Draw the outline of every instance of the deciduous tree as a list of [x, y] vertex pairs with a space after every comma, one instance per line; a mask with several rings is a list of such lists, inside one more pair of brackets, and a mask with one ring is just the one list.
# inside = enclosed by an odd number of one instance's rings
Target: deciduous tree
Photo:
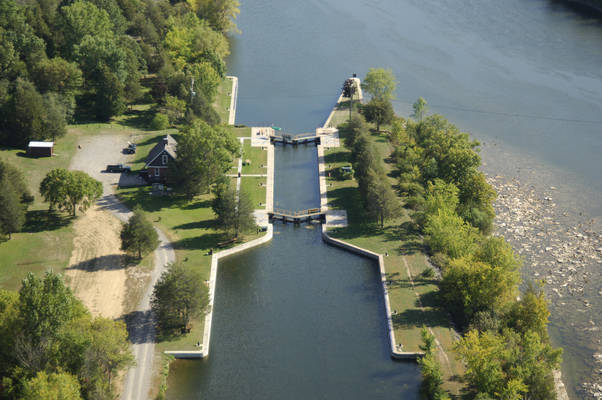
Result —
[[209, 304], [208, 290], [198, 269], [183, 266], [179, 264], [173, 264], [169, 266], [167, 271], [163, 273], [154, 288], [151, 303], [152, 309], [156, 316], [160, 328], [163, 333], [180, 332], [187, 327], [191, 318], [193, 318], [206, 312]]
[[80, 400], [80, 386], [76, 377], [66, 372], [50, 373], [49, 374], [44, 371], [39, 371], [35, 377], [28, 380], [24, 383], [24, 392], [21, 400], [37, 400], [42, 399], [65, 400]]
[[421, 122], [428, 111], [428, 105], [427, 101], [423, 98], [419, 97], [413, 105], [413, 114], [411, 115], [414, 119]]
[[171, 171], [176, 187], [190, 197], [202, 193], [206, 193], [212, 185], [230, 169], [234, 154], [238, 154], [240, 145], [229, 130], [221, 127], [212, 127], [202, 120], [196, 120], [184, 130], [178, 141], [178, 152], [175, 164]]
[[49, 172], [40, 184], [40, 192], [46, 202], [50, 203], [50, 210], [55, 206], [61, 209], [63, 209], [75, 216], [78, 208], [84, 213], [101, 195], [103, 191], [102, 184], [82, 171], [70, 171], [63, 169], [56, 169]]
[[370, 69], [361, 85], [362, 89], [373, 97], [379, 100], [390, 101], [394, 99], [394, 93], [397, 83], [391, 69], [375, 68], [370, 68]]
[[385, 124], [389, 124], [393, 120], [394, 114], [393, 108], [391, 102], [388, 100], [380, 100], [376, 98], [373, 98], [366, 104], [362, 106], [361, 111], [365, 117], [368, 122], [376, 123], [377, 127], [377, 131], [381, 132], [380, 131], [381, 125]]
[[123, 224], [121, 232], [121, 249], [128, 252], [137, 254], [138, 259], [142, 259], [142, 255], [152, 251], [158, 246], [159, 242], [158, 235], [152, 224], [140, 209], [134, 209], [134, 211], [128, 222]]
[[212, 203], [212, 208], [217, 217], [217, 221], [220, 227], [228, 231], [232, 231], [237, 237], [240, 232], [247, 232], [256, 226], [253, 214], [254, 208], [252, 203], [247, 193], [241, 190], [238, 196], [234, 187], [227, 182], [216, 185], [215, 193], [215, 197]]

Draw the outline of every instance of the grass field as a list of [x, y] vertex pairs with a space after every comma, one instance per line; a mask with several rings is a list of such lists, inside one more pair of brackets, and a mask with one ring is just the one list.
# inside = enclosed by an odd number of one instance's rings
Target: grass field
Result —
[[[325, 165], [331, 177], [327, 178], [329, 207], [347, 210], [349, 227], [336, 229], [330, 232], [332, 236], [384, 255], [385, 266], [389, 283], [389, 296], [393, 317], [394, 330], [397, 342], [403, 344], [403, 351], [415, 352], [420, 351], [421, 337], [420, 332], [423, 324], [431, 328], [447, 354], [448, 361], [443, 359], [443, 354], [439, 353], [445, 380], [445, 388], [455, 395], [460, 394], [461, 386], [456, 377], [462, 374], [463, 366], [454, 356], [452, 350], [455, 335], [448, 314], [438, 306], [437, 300], [438, 286], [436, 280], [424, 278], [421, 273], [429, 267], [424, 250], [422, 238], [415, 230], [405, 208], [398, 218], [387, 221], [383, 230], [365, 214], [355, 179], [341, 180], [336, 179], [338, 167], [350, 165], [350, 151], [343, 147], [325, 150]], [[388, 157], [392, 150], [385, 136], [373, 133], [372, 137], [377, 148], [384, 161], [385, 172], [390, 173], [394, 166], [388, 162]], [[396, 183], [394, 178], [390, 177], [392, 187]], [[408, 278], [409, 269], [412, 279]]]
[[214, 108], [220, 117], [221, 122], [227, 125], [229, 118], [229, 109], [231, 101], [232, 83], [232, 79], [224, 78], [218, 87], [216, 99], [214, 103]]
[[[262, 149], [261, 147], [251, 147], [251, 140], [244, 140], [243, 150], [242, 155], [243, 163], [242, 170], [242, 174], [267, 174], [267, 151]], [[251, 162], [247, 165], [244, 165], [246, 161]]]
[[251, 199], [255, 209], [265, 209], [266, 203], [266, 186], [265, 188], [266, 178], [264, 177], [241, 177], [241, 190], [247, 193]]

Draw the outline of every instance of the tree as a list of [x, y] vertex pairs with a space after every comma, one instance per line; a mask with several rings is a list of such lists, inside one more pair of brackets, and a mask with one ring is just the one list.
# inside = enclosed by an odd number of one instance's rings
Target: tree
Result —
[[178, 156], [170, 171], [174, 183], [177, 189], [183, 192], [190, 197], [207, 192], [212, 184], [216, 183], [230, 168], [234, 154], [238, 154], [240, 145], [228, 129], [221, 127], [212, 127], [202, 120], [195, 120], [191, 125], [184, 129], [178, 141]]
[[455, 347], [455, 351], [466, 364], [466, 371], [465, 376], [470, 386], [474, 388], [479, 392], [484, 392], [497, 399], [496, 393], [504, 384], [505, 375], [502, 366], [503, 363], [508, 356], [504, 344], [503, 338], [499, 335], [489, 332], [479, 332], [472, 330], [467, 333], [463, 338], [456, 343]]
[[411, 116], [418, 121], [422, 121], [424, 117], [428, 111], [428, 104], [424, 98], [420, 97], [419, 97], [417, 101], [413, 104], [413, 113]]
[[362, 89], [372, 96], [374, 98], [385, 101], [390, 101], [394, 99], [394, 93], [397, 83], [391, 69], [386, 70], [381, 68], [370, 68], [370, 69], [361, 85]]
[[203, 280], [199, 270], [185, 267], [179, 264], [173, 264], [169, 266], [167, 271], [163, 273], [154, 288], [151, 303], [151, 307], [157, 318], [158, 325], [163, 333], [175, 332], [185, 330], [189, 323], [190, 319], [205, 313], [209, 304], [208, 289]]
[[248, 231], [256, 226], [253, 214], [254, 208], [249, 196], [245, 191], [240, 191], [237, 197], [236, 190], [228, 183], [216, 184], [215, 197], [212, 202], [212, 206], [213, 210], [217, 216], [217, 223], [228, 231], [233, 231], [237, 237], [239, 233]]
[[84, 40], [92, 36], [104, 38], [113, 36], [113, 24], [109, 15], [105, 10], [100, 9], [92, 3], [88, 1], [79, 0], [60, 8], [60, 15], [58, 23], [63, 38], [62, 41], [63, 53], [69, 57], [73, 57], [77, 52], [76, 47]]
[[78, 302], [69, 288], [65, 286], [61, 276], [52, 272], [46, 272], [43, 279], [37, 277], [29, 272], [22, 282], [22, 286], [19, 292], [19, 314], [23, 323], [22, 327], [24, 332], [34, 343], [38, 343], [44, 338], [55, 338], [59, 333], [60, 328], [74, 316], [74, 303]]
[[441, 294], [447, 307], [454, 316], [461, 326], [467, 326], [478, 312], [488, 312], [494, 314], [499, 314], [508, 309], [512, 301], [516, 297], [519, 278], [518, 272], [511, 273], [501, 268], [492, 266], [485, 263], [468, 258], [451, 259], [444, 271], [441, 283]]
[[139, 209], [135, 209], [128, 222], [122, 225], [121, 238], [121, 249], [127, 252], [137, 253], [138, 259], [141, 259], [143, 254], [153, 251], [158, 246], [159, 242], [158, 235], [152, 224], [145, 216], [143, 212]]
[[381, 229], [384, 228], [384, 224], [385, 220], [395, 217], [399, 211], [399, 205], [397, 197], [393, 191], [390, 184], [387, 179], [386, 175], [377, 173], [370, 169], [366, 181], [367, 189], [365, 190], [366, 194], [365, 201], [367, 210], [376, 217], [380, 224]]
[[80, 211], [85, 212], [102, 194], [103, 190], [101, 182], [94, 179], [84, 172], [82, 171], [71, 171], [65, 189], [66, 197], [64, 207], [75, 216], [77, 207]]
[[105, 318], [96, 318], [91, 323], [89, 329], [89, 333], [91, 337], [89, 345], [86, 349], [85, 354], [85, 361], [81, 373], [84, 378], [84, 389], [88, 394], [88, 398], [102, 398], [108, 395], [114, 395], [113, 390], [112, 381], [117, 372], [126, 368], [133, 364], [134, 360], [129, 348], [128, 333], [124, 321], [115, 321]]
[[355, 144], [356, 139], [361, 136], [368, 136], [368, 126], [365, 121], [364, 117], [360, 115], [353, 115], [348, 122], [341, 124], [338, 128], [342, 136], [344, 136], [344, 145], [349, 149], [353, 149]]
[[50, 170], [40, 184], [40, 193], [43, 197], [45, 202], [49, 203], [49, 211], [53, 210], [55, 207], [59, 207], [66, 197], [66, 184], [69, 175], [69, 171], [62, 168]]
[[239, 9], [240, 4], [238, 0], [187, 0], [188, 3], [200, 18], [207, 19], [216, 31], [224, 33], [238, 30], [234, 21], [240, 12]]
[[25, 221], [25, 207], [23, 206], [17, 193], [12, 186], [8, 179], [2, 177], [0, 180], [0, 185], [2, 189], [0, 192], [0, 232], [7, 235], [11, 240], [12, 233], [20, 231]]
[[471, 255], [477, 248], [478, 231], [453, 212], [439, 209], [435, 214], [427, 216], [424, 230], [426, 237], [426, 241], [432, 252], [442, 252], [453, 258]]
[[72, 94], [80, 88], [83, 82], [82, 73], [76, 63], [67, 61], [59, 57], [49, 59], [44, 59], [34, 67], [32, 77], [37, 87], [41, 93], [52, 92], [63, 94]]
[[424, 352], [423, 356], [418, 358], [417, 361], [421, 369], [423, 379], [422, 386], [422, 391], [427, 399], [436, 400], [447, 400], [450, 398], [441, 387], [443, 382], [441, 368], [436, 358], [434, 346], [435, 338], [427, 329], [424, 325], [421, 332], [423, 343], [419, 348]]
[[59, 95], [48, 91], [43, 97], [46, 110], [46, 118], [43, 127], [45, 136], [55, 141], [57, 137], [61, 137], [66, 134], [67, 116], [67, 110]]
[[522, 295], [521, 299], [513, 304], [511, 309], [506, 316], [507, 325], [516, 331], [522, 334], [532, 331], [538, 334], [543, 342], [547, 343], [549, 339], [547, 330], [548, 320], [550, 314], [547, 301], [543, 289], [543, 280], [538, 286], [529, 281], [526, 289]]
[[353, 98], [357, 90], [356, 81], [354, 78], [348, 78], [344, 83], [342, 91], [343, 97], [345, 97], [349, 98], [349, 117], [351, 120], [353, 105]]
[[394, 114], [393, 108], [391, 102], [387, 100], [380, 100], [376, 98], [373, 98], [366, 104], [362, 106], [361, 111], [365, 117], [368, 122], [376, 123], [377, 127], [377, 131], [381, 132], [380, 131], [380, 126], [383, 124], [389, 124], [393, 120]]
[[48, 374], [44, 371], [39, 371], [37, 375], [24, 383], [24, 392], [21, 400], [36, 400], [40, 399], [57, 400], [80, 400], [80, 386], [76, 377], [66, 372], [52, 373]]
[[164, 130], [168, 128], [169, 126], [169, 119], [167, 115], [160, 113], [155, 113], [152, 120], [151, 119], [150, 128], [153, 130]]
[[4, 139], [4, 144], [24, 147], [31, 140], [39, 140], [45, 138], [44, 125], [46, 110], [43, 97], [39, 94], [34, 86], [31, 82], [19, 78], [16, 80], [13, 93], [7, 106], [7, 133], [9, 136]]
[[40, 184], [40, 192], [46, 202], [50, 203], [50, 210], [55, 206], [68, 212], [75, 216], [77, 208], [84, 213], [101, 195], [103, 191], [102, 184], [82, 171], [69, 171], [59, 168], [49, 172]]

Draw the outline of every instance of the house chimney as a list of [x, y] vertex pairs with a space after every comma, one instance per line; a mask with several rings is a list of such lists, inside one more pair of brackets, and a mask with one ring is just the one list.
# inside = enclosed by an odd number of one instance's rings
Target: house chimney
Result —
[[165, 136], [163, 139], [163, 142], [166, 146], [168, 143], [168, 136]]

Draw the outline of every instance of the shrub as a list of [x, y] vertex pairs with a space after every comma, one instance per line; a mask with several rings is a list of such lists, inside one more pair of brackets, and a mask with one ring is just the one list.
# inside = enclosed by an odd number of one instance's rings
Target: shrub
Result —
[[156, 113], [153, 118], [151, 122], [150, 127], [152, 130], [163, 130], [169, 127], [169, 121], [168, 116], [160, 113]]

